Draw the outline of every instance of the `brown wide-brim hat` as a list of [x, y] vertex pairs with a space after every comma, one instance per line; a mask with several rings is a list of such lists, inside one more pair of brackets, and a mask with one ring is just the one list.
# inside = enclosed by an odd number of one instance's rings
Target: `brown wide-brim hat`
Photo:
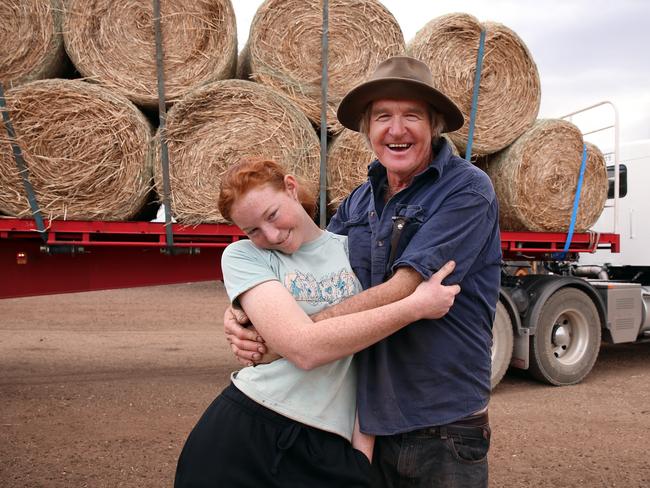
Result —
[[431, 72], [426, 64], [414, 58], [403, 56], [396, 56], [388, 59], [378, 65], [375, 71], [366, 82], [362, 83], [354, 88], [342, 99], [337, 111], [337, 117], [342, 125], [358, 133], [361, 116], [371, 102], [381, 99], [400, 99], [419, 100], [427, 102], [438, 112], [443, 116], [445, 127], [442, 132], [451, 132], [463, 127], [464, 118], [461, 112], [454, 102], [433, 86], [433, 78]]

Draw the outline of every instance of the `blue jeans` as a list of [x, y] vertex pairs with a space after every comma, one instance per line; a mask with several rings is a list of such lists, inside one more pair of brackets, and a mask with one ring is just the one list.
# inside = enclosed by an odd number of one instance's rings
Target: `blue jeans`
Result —
[[488, 488], [488, 465], [487, 456], [489, 448], [491, 431], [488, 423], [481, 426], [463, 426], [455, 424], [439, 427], [432, 427], [402, 434], [377, 437], [373, 457], [372, 487], [391, 488]]

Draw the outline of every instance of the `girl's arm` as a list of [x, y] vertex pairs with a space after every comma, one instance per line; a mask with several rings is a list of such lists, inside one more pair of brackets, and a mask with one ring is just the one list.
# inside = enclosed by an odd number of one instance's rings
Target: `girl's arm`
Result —
[[442, 280], [454, 270], [454, 262], [449, 262], [427, 281], [420, 284], [412, 294], [396, 302], [368, 310], [323, 320], [315, 327], [312, 320], [299, 306], [293, 297], [279, 281], [264, 282], [243, 293], [239, 298], [242, 308], [270, 348], [302, 369], [311, 369], [362, 350], [412, 322], [426, 318], [434, 319], [442, 317], [447, 313], [460, 289], [457, 285], [446, 286], [441, 284]]
[[[367, 310], [396, 301], [411, 294], [423, 280], [422, 276], [416, 271], [409, 267], [400, 267], [388, 281], [363, 291], [335, 305], [328, 307], [311, 317], [314, 322], [359, 311]], [[244, 327], [245, 323], [250, 325], [248, 318], [241, 310], [229, 307], [225, 311], [223, 321], [225, 337], [231, 346], [231, 350], [241, 364], [245, 366], [262, 363], [266, 363], [275, 359], [279, 356], [269, 351], [262, 337], [253, 326]]]

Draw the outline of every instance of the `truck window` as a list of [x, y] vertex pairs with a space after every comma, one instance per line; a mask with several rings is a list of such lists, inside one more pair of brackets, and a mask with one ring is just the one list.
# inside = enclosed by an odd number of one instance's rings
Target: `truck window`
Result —
[[[627, 168], [625, 164], [619, 164], [619, 198], [625, 197], [627, 193]], [[607, 167], [608, 179], [608, 199], [614, 198], [614, 169], [616, 168], [612, 165]]]

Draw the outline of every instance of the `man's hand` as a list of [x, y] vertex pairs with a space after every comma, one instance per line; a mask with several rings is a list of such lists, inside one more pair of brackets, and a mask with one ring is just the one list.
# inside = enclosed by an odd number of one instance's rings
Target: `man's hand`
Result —
[[225, 311], [223, 320], [226, 339], [231, 344], [231, 349], [240, 364], [244, 366], [251, 366], [264, 362], [270, 362], [280, 357], [276, 354], [270, 353], [268, 349], [264, 343], [264, 339], [259, 335], [253, 326], [246, 327], [242, 326], [250, 323], [245, 313], [241, 310], [229, 306]]

